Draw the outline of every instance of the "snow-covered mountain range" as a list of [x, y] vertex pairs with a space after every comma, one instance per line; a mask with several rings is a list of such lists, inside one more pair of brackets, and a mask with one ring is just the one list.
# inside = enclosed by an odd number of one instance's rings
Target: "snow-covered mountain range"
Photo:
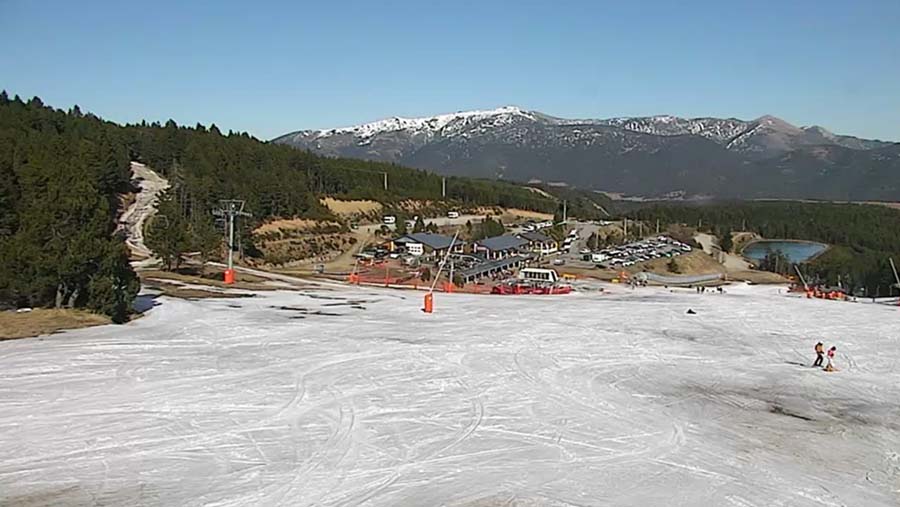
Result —
[[803, 191], [805, 197], [820, 196], [817, 187], [829, 187], [828, 195], [835, 194], [834, 172], [840, 173], [841, 184], [852, 184], [852, 171], [865, 168], [882, 188], [876, 192], [862, 191], [867, 196], [900, 193], [900, 176], [882, 175], [897, 167], [898, 144], [834, 134], [819, 126], [798, 127], [776, 117], [767, 115], [753, 120], [661, 116], [597, 119], [564, 119], [512, 106], [488, 110], [477, 110], [419, 118], [391, 118], [350, 127], [297, 131], [280, 137], [272, 141], [328, 155], [394, 162], [453, 175], [506, 178], [526, 181], [534, 179], [564, 181], [575, 185], [644, 194], [677, 191], [730, 195], [738, 179], [746, 179], [748, 165], [766, 181], [743, 188], [768, 197]]

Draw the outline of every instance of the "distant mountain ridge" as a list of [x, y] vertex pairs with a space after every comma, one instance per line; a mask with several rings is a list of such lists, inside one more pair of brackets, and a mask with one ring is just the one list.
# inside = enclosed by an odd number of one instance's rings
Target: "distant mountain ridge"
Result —
[[272, 141], [323, 154], [392, 162], [447, 174], [520, 180], [562, 181], [576, 186], [646, 195], [667, 194], [671, 192], [726, 197], [786, 197], [900, 200], [900, 144], [834, 134], [819, 126], [798, 127], [771, 115], [751, 120], [663, 116], [599, 119], [564, 119], [511, 106], [489, 110], [468, 111], [421, 118], [392, 118], [350, 127], [292, 132]]

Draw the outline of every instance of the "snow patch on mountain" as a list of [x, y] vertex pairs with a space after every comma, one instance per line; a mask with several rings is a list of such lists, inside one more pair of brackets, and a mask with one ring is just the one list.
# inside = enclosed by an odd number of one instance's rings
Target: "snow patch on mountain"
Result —
[[535, 115], [512, 105], [490, 110], [478, 110], [459, 112], [428, 117], [412, 118], [395, 117], [355, 126], [331, 129], [319, 130], [315, 132], [314, 138], [328, 137], [343, 134], [351, 134], [358, 138], [367, 139], [382, 133], [401, 131], [405, 131], [433, 133], [439, 132], [450, 126], [455, 126], [457, 131], [461, 127], [468, 126], [478, 123], [489, 122], [489, 126], [495, 126], [509, 123], [518, 117], [534, 121]]

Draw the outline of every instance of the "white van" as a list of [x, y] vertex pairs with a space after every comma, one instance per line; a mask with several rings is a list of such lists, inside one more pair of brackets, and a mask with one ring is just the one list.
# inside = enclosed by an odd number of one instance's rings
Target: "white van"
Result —
[[396, 217], [392, 215], [387, 215], [383, 217], [383, 223], [387, 225], [392, 225], [396, 224]]
[[543, 282], [556, 283], [559, 279], [557, 272], [552, 269], [530, 268], [524, 268], [519, 271], [518, 276], [519, 280]]
[[455, 219], [459, 218], [460, 215], [458, 211], [449, 211], [447, 214], [447, 218], [451, 219]]

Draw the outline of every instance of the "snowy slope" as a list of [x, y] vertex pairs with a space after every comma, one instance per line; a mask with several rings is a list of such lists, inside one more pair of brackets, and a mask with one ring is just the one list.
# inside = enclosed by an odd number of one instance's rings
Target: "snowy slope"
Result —
[[[351, 134], [362, 139], [370, 138], [378, 134], [403, 130], [417, 131], [432, 134], [443, 130], [449, 126], [459, 128], [468, 124], [485, 121], [503, 122], [517, 116], [532, 120], [536, 119], [533, 115], [514, 106], [507, 106], [491, 110], [479, 110], [446, 114], [422, 118], [402, 118], [396, 117], [351, 127], [315, 131], [315, 137], [319, 138], [342, 134]], [[448, 134], [452, 134], [452, 129]]]
[[[854, 505], [896, 505], [900, 499], [900, 381], [897, 307], [787, 298], [770, 287], [736, 287], [721, 295], [651, 289], [545, 298], [437, 294], [435, 315], [420, 313], [421, 294], [354, 288], [260, 295], [251, 299], [189, 301], [164, 299], [150, 314], [128, 325], [79, 330], [54, 336], [0, 343], [0, 505], [500, 505]], [[807, 367], [814, 341], [838, 344], [838, 373], [829, 374]]]
[[[550, 128], [577, 126], [589, 129], [593, 126], [614, 127], [625, 131], [660, 136], [695, 135], [715, 142], [735, 151], [759, 151], [766, 155], [782, 153], [796, 146], [812, 144], [829, 144], [856, 149], [875, 149], [890, 144], [877, 141], [837, 135], [817, 126], [799, 128], [781, 119], [768, 115], [752, 120], [709, 118], [684, 118], [667, 115], [644, 117], [625, 117], [605, 119], [566, 119], [553, 117], [536, 111], [527, 111], [515, 106], [508, 106], [489, 110], [476, 110], [416, 118], [395, 117], [355, 126], [320, 130], [299, 131], [279, 137], [273, 141], [305, 148], [334, 147], [349, 143], [360, 145], [369, 144], [376, 136], [400, 133], [407, 137], [414, 138], [423, 136], [429, 140], [441, 136], [451, 137], [465, 131], [486, 134], [493, 130], [521, 121]], [[766, 139], [773, 136], [779, 138], [776, 143]]]

